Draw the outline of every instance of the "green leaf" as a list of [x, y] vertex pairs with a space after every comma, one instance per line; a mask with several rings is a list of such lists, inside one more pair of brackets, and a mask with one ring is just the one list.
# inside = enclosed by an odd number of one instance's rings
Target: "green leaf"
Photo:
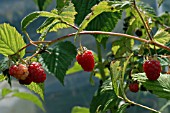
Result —
[[120, 57], [124, 55], [125, 53], [129, 51], [129, 53], [131, 49], [132, 50], [134, 44], [134, 40], [133, 39], [129, 39], [124, 37], [119, 40], [114, 41], [112, 44], [112, 51], [115, 56], [116, 57]]
[[99, 89], [95, 95], [94, 95], [90, 105], [90, 113], [95, 113], [101, 111], [101, 112], [105, 112], [109, 109], [113, 107], [113, 106], [116, 102], [118, 98], [117, 97], [112, 86], [112, 83], [110, 79], [108, 79], [108, 81], [107, 79]]
[[47, 7], [52, 1], [53, 0], [34, 0], [34, 1], [38, 6], [40, 11], [45, 10]]
[[[157, 50], [158, 55], [159, 54], [166, 55], [170, 54], [170, 51], [166, 50], [162, 48], [158, 49]], [[170, 47], [170, 42], [167, 42], [167, 44], [165, 44], [165, 46]]]
[[152, 7], [147, 3], [143, 2], [139, 1], [141, 2], [137, 2], [137, 5], [140, 10], [142, 10], [142, 13], [146, 14], [144, 15], [147, 16], [145, 15], [150, 16], [155, 16], [156, 14], [156, 13], [153, 7]]
[[94, 76], [95, 72], [93, 70], [90, 75], [89, 80], [90, 84], [93, 86], [95, 85], [95, 82], [92, 77]]
[[45, 29], [47, 33], [52, 27], [54, 27], [55, 23], [56, 25], [58, 21], [59, 22], [58, 18], [55, 22], [54, 20], [56, 19], [53, 17], [49, 18], [47, 18], [41, 26], [37, 29], [37, 33], [41, 33], [45, 32]]
[[[159, 43], [164, 45], [170, 41], [170, 34], [163, 29], [160, 28], [156, 33], [154, 36], [154, 41], [158, 42]], [[152, 45], [151, 47], [153, 47]], [[157, 46], [157, 48], [158, 48], [158, 47]]]
[[58, 15], [59, 18], [53, 17], [47, 18], [44, 22], [37, 30], [37, 32], [42, 34], [41, 38], [42, 37], [47, 36], [45, 35], [49, 32], [56, 31], [59, 29], [65, 28], [69, 28], [70, 26], [67, 24], [74, 25], [75, 15], [76, 14], [78, 13], [74, 11], [76, 10], [75, 9], [73, 4], [71, 2], [68, 6], [63, 8], [61, 12], [59, 12], [59, 11], [55, 9], [50, 12], [53, 13], [57, 15]]
[[[98, 71], [93, 74], [94, 76], [95, 74], [95, 77], [99, 78], [97, 79], [102, 79], [102, 76], [100, 72]], [[109, 76], [110, 76], [110, 70], [109, 72], [108, 68], [104, 68], [104, 72], [106, 77]]]
[[[146, 38], [147, 35], [146, 30], [141, 28], [142, 26], [143, 28], [143, 22], [141, 20], [139, 15], [135, 9], [136, 8], [131, 7], [131, 8], [126, 9], [126, 18], [124, 19], [126, 23], [124, 24], [124, 28], [128, 29], [126, 30], [125, 30], [127, 34], [134, 35], [134, 31], [139, 30], [142, 32], [142, 36], [139, 37], [144, 38]], [[154, 8], [152, 8], [149, 4], [144, 2], [138, 1], [137, 4], [137, 6], [140, 11], [141, 16], [142, 16], [145, 21], [148, 21], [148, 18], [155, 17], [156, 15]], [[156, 26], [152, 23], [153, 24], [149, 23], [149, 26], [152, 30], [152, 27], [154, 27]]]
[[132, 78], [135, 82], [136, 80], [140, 82], [144, 82], [148, 80], [145, 73], [139, 73], [135, 74], [132, 74]]
[[66, 5], [67, 7], [67, 3], [70, 1], [68, 0], [56, 0], [57, 6], [56, 7], [58, 11], [61, 11]]
[[126, 61], [124, 63], [122, 73], [122, 77], [124, 80], [124, 77], [126, 70], [128, 64], [130, 59], [133, 55], [133, 53], [131, 53], [128, 57]]
[[7, 69], [2, 72], [4, 76], [5, 76], [7, 81], [8, 81], [8, 83], [12, 88], [11, 79], [11, 75], [9, 74], [9, 70]]
[[110, 69], [111, 67], [111, 73], [110, 71], [111, 76], [112, 84], [114, 88], [114, 90], [117, 96], [119, 96], [119, 79], [121, 76], [121, 72], [120, 61], [116, 61], [115, 63], [111, 62]]
[[[26, 45], [24, 41], [22, 36], [21, 36], [16, 29], [8, 24], [4, 23], [5, 24], [0, 24], [0, 54], [3, 54], [5, 56], [12, 55], [18, 52], [18, 50], [19, 50]], [[25, 49], [23, 50], [19, 53], [20, 57], [23, 57], [25, 54]]]
[[77, 25], [80, 25], [88, 13], [89, 14], [91, 12], [91, 8], [95, 5], [99, 3], [99, 1], [97, 0], [80, 0], [82, 1], [78, 0], [72, 0], [73, 5], [74, 3], [75, 9], [78, 14], [76, 15], [75, 22]]
[[112, 1], [112, 2], [110, 1], [106, 2], [108, 1], [104, 1], [100, 2], [97, 6], [96, 4], [93, 8], [92, 6], [92, 12], [88, 14], [79, 27], [79, 32], [80, 32], [87, 27], [87, 26], [93, 19], [99, 15], [104, 12], [119, 12], [121, 10], [126, 8], [130, 6], [130, 2], [126, 1], [122, 2], [115, 1], [117, 2]]
[[72, 67], [68, 70], [67, 70], [66, 74], [69, 75], [67, 74], [71, 74], [79, 72], [83, 70], [81, 66], [81, 65], [78, 64], [78, 62], [75, 62], [73, 66], [74, 67]]
[[[76, 24], [80, 25], [82, 28], [84, 23], [85, 24], [87, 25], [85, 27], [81, 29], [80, 27], [79, 32], [84, 29], [88, 30], [91, 31], [89, 30], [95, 31], [93, 30], [102, 31], [106, 31], [111, 32], [114, 28], [118, 21], [121, 17], [122, 12], [120, 11], [113, 12], [111, 11], [105, 11], [108, 9], [105, 9], [105, 4], [102, 6], [103, 5], [99, 3], [104, 3], [97, 0], [80, 0], [82, 1], [76, 0], [71, 1], [74, 3], [76, 10], [79, 13], [76, 16], [76, 21], [75, 19]], [[100, 42], [104, 47], [106, 46], [106, 42], [108, 38], [108, 36], [106, 35], [94, 35], [98, 42]], [[118, 5], [121, 2], [113, 2]], [[94, 19], [89, 20], [89, 16], [91, 19], [91, 17]], [[100, 13], [99, 6], [101, 10], [101, 12]], [[95, 6], [99, 8], [94, 8]], [[110, 7], [109, 4], [108, 7]], [[91, 8], [92, 10], [92, 11], [90, 10]], [[108, 4], [110, 3], [109, 1]], [[125, 1], [124, 3], [126, 4]]]
[[23, 31], [25, 31], [27, 26], [36, 19], [40, 17], [49, 17], [50, 18], [51, 17], [58, 18], [58, 15], [57, 14], [45, 11], [36, 11], [32, 13], [31, 13], [25, 17], [23, 19], [21, 22], [21, 27]]
[[43, 110], [45, 113], [45, 110], [43, 106], [43, 104], [40, 99], [36, 96], [32, 94], [23, 92], [16, 92], [18, 93], [14, 93], [13, 96], [26, 100], [27, 100], [33, 103]]
[[152, 81], [148, 80], [145, 74], [146, 73], [139, 73], [137, 74], [133, 74], [132, 76], [133, 80], [136, 80], [142, 83], [142, 86], [143, 84], [145, 88], [152, 91], [153, 93], [154, 94], [160, 97], [161, 98], [165, 98], [169, 100], [170, 98], [170, 94], [169, 96], [170, 90], [170, 75], [168, 74], [161, 74], [159, 78], [155, 81]]
[[73, 107], [71, 113], [90, 113], [88, 108], [78, 106], [74, 106], [76, 107]]
[[168, 66], [170, 63], [169, 59], [167, 58], [165, 58], [157, 57], [160, 62], [161, 66]]
[[2, 89], [2, 95], [1, 93], [2, 97], [4, 97], [8, 94], [12, 92], [12, 90], [5, 88]]
[[162, 6], [160, 5], [165, 1], [163, 0], [158, 0], [158, 7]]
[[162, 112], [168, 107], [170, 106], [170, 100], [169, 100], [165, 103], [167, 104], [165, 104], [161, 107], [159, 111]]
[[[115, 13], [109, 12], [105, 12], [99, 15], [90, 22], [87, 27], [86, 30], [92, 31], [96, 30], [94, 31], [102, 31], [111, 32], [115, 27], [118, 21], [118, 19], [120, 19], [122, 15], [122, 12], [113, 12]], [[106, 47], [106, 43], [109, 36], [107, 35], [101, 35], [97, 34], [99, 35], [93, 35], [97, 40], [99, 42], [104, 46], [104, 48]]]
[[32, 82], [30, 85], [26, 85], [29, 89], [33, 91], [39, 95], [40, 95], [41, 99], [44, 100], [44, 83], [38, 83], [40, 84]]
[[[115, 13], [109, 12], [104, 12], [100, 14], [90, 22], [89, 22], [87, 27], [86, 30], [92, 31], [96, 30], [97, 31], [106, 31], [111, 32], [114, 28], [118, 21], [119, 18], [120, 20], [122, 13], [120, 12], [113, 12]], [[79, 4], [80, 2], [76, 2], [76, 0], [75, 1], [74, 5], [75, 3], [76, 11], [78, 12], [78, 16], [77, 14], [76, 19], [79, 21], [75, 23], [81, 24], [78, 22], [82, 22], [85, 17], [85, 16], [91, 12], [92, 11], [88, 9], [91, 9], [96, 3], [97, 5], [99, 1], [92, 0], [86, 1], [88, 0], [82, 1], [83, 4]], [[108, 36], [106, 35], [94, 35], [98, 42], [102, 43], [104, 47], [106, 46], [106, 42], [108, 38]], [[84, 9], [86, 11], [81, 11]], [[80, 9], [80, 5], [82, 6]], [[84, 18], [82, 18], [83, 16]]]
[[168, 12], [164, 12], [166, 13], [162, 13], [160, 16], [153, 18], [157, 20], [155, 21], [159, 21], [157, 22], [164, 25], [165, 24], [167, 25], [165, 26], [170, 26], [170, 13]]
[[124, 103], [126, 104], [121, 105], [119, 109], [118, 109], [116, 113], [125, 113], [125, 111], [128, 105], [131, 105], [128, 103]]
[[9, 59], [6, 57], [4, 57], [4, 59], [3, 57], [1, 61], [0, 59], [0, 72], [4, 71], [9, 68], [8, 64], [9, 66]]
[[42, 54], [42, 59], [40, 59], [40, 61], [45, 69], [50, 73], [55, 75], [62, 84], [64, 84], [64, 78], [66, 74], [66, 72], [71, 64], [71, 63], [76, 56], [77, 53], [76, 48], [71, 42], [67, 41], [65, 42], [60, 42], [56, 44], [53, 48], [48, 49], [48, 51], [52, 54], [46, 53]]
[[0, 82], [6, 79], [6, 77], [4, 75], [0, 74]]

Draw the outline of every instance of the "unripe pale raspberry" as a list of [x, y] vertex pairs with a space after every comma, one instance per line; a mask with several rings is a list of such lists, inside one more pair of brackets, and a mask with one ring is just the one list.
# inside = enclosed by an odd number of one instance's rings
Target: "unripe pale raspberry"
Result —
[[12, 65], [9, 69], [9, 74], [14, 77], [20, 80], [25, 80], [29, 73], [28, 69], [25, 65], [21, 64], [17, 64], [19, 65]]
[[33, 82], [38, 83], [43, 83], [46, 79], [46, 75], [44, 69], [42, 68], [40, 63], [36, 62], [32, 62], [29, 66], [28, 68], [29, 72], [29, 76], [31, 77]]

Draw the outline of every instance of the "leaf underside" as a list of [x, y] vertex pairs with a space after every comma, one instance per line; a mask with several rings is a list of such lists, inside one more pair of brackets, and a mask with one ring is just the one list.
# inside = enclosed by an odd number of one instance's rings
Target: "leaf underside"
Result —
[[159, 78], [155, 81], [152, 81], [148, 80], [145, 74], [146, 73], [140, 73], [136, 74], [133, 74], [132, 76], [133, 80], [136, 80], [142, 83], [142, 85], [145, 85], [143, 86], [147, 88], [145, 89], [151, 90], [153, 93], [154, 94], [162, 98], [170, 99], [170, 94], [169, 96], [170, 90], [170, 75], [168, 74], [161, 74]]

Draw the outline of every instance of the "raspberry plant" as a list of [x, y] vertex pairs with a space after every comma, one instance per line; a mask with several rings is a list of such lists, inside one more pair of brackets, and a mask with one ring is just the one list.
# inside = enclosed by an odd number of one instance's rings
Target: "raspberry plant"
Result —
[[[101, 80], [101, 84], [93, 97], [89, 108], [79, 108], [77, 112], [90, 113], [97, 113], [101, 112], [104, 113], [108, 111], [115, 113], [121, 113], [126, 111], [127, 106], [134, 105], [148, 110], [154, 112], [160, 113], [159, 109], [154, 109], [128, 99], [127, 95], [128, 87], [134, 88], [131, 83], [129, 87], [129, 81], [135, 81], [145, 88], [149, 91], [161, 98], [170, 99], [169, 92], [170, 78], [169, 73], [166, 69], [169, 65], [170, 62], [169, 57], [170, 46], [169, 21], [169, 12], [158, 16], [153, 8], [147, 4], [139, 0], [137, 2], [134, 0], [114, 0], [116, 1], [109, 0], [105, 1], [91, 0], [84, 0], [80, 1], [76, 0], [57, 0], [57, 6], [49, 12], [47, 11], [35, 11], [25, 16], [21, 22], [21, 28], [25, 36], [29, 42], [27, 43], [23, 40], [23, 36], [13, 27], [6, 23], [0, 24], [0, 53], [4, 56], [0, 63], [1, 75], [1, 80], [7, 80], [11, 86], [11, 80], [18, 78], [20, 84], [25, 85], [31, 90], [39, 94], [42, 100], [44, 100], [44, 82], [46, 78], [46, 72], [54, 76], [64, 85], [64, 79], [67, 74], [72, 74], [83, 70], [86, 71], [92, 71], [90, 76], [97, 77]], [[96, 40], [97, 50], [96, 54], [92, 55], [92, 50], [78, 51], [78, 54], [75, 48], [83, 48], [81, 42], [87, 39], [82, 39], [80, 35], [91, 34]], [[15, 91], [6, 88], [2, 90], [3, 94], [7, 94], [11, 92], [15, 93], [11, 96], [14, 96], [32, 101], [44, 111], [42, 101], [33, 95]], [[47, 19], [37, 28], [37, 33], [40, 33], [40, 37], [35, 42], [33, 37], [30, 37], [26, 27], [31, 26], [33, 21], [40, 17], [43, 17]], [[51, 32], [58, 32], [59, 29], [69, 28], [70, 27], [74, 28], [77, 31], [61, 37], [56, 37], [55, 39], [51, 40], [46, 39], [47, 34]], [[108, 38], [112, 38], [116, 39], [112, 43], [112, 47], [108, 49], [112, 52], [104, 57], [102, 55], [102, 47], [106, 48]], [[123, 33], [111, 32], [117, 24], [119, 19], [123, 20]], [[35, 45], [35, 50], [31, 55], [27, 55], [27, 47]], [[152, 65], [146, 64], [145, 59], [149, 57], [158, 59], [155, 61], [149, 61]], [[75, 37], [75, 41], [74, 45], [71, 41], [65, 41], [65, 39]], [[71, 63], [76, 59], [80, 65], [74, 65], [70, 68]], [[40, 10], [44, 10], [43, 4], [39, 4]], [[24, 75], [29, 71], [28, 75], [21, 79], [20, 75]], [[72, 109], [72, 113], [76, 112], [77, 108], [76, 107]], [[136, 83], [134, 92], [138, 91]], [[80, 44], [80, 46], [75, 46], [75, 43]], [[28, 70], [22, 65], [28, 66]], [[110, 73], [106, 74], [106, 69]], [[120, 104], [122, 100], [125, 104]], [[99, 73], [100, 77], [95, 75]], [[86, 58], [82, 58], [84, 54]], [[22, 68], [17, 69], [21, 65]], [[161, 5], [162, 1], [158, 4]], [[91, 77], [90, 81], [93, 81]], [[80, 42], [76, 41], [79, 39]], [[144, 69], [142, 68], [144, 64]]]

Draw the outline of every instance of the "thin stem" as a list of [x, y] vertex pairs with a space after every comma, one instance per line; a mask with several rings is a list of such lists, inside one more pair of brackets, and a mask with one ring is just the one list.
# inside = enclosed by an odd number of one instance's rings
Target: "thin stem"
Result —
[[148, 35], [149, 38], [152, 42], [152, 38], [151, 33], [150, 35], [148, 28], [149, 30], [149, 27], [145, 22], [136, 4], [135, 0], [134, 0], [133, 4], [134, 2], [134, 7], [136, 10], [138, 14], [141, 19], [144, 26]]
[[[149, 41], [145, 39], [140, 38], [135, 36], [130, 35], [121, 33], [110, 32], [98, 31], [83, 31], [79, 33], [79, 35], [82, 34], [80, 35], [89, 34], [101, 34], [106, 35], [117, 36], [124, 37], [137, 40], [141, 42], [143, 42], [151, 44], [151, 41]], [[50, 45], [57, 42], [65, 39], [72, 36], [76, 35], [78, 33], [73, 33], [66, 35], [59, 38], [55, 39], [48, 43], [48, 45]]]
[[70, 25], [72, 24], [65, 22], [61, 22], [64, 23], [70, 26], [76, 30], [80, 29], [76, 26], [74, 25]]
[[[152, 55], [149, 44], [147, 44], [148, 48], [148, 50], [151, 57]], [[154, 46], [155, 46], [155, 45], [154, 44]]]
[[25, 49], [29, 46], [33, 44], [30, 43], [28, 44], [22, 48], [16, 53], [18, 53]]
[[157, 113], [161, 113], [161, 112], [151, 108], [138, 103], [136, 103], [132, 101], [128, 100], [127, 102], [128, 102], [137, 106], [139, 106], [146, 109]]
[[163, 30], [167, 31], [170, 30], [170, 26], [168, 26], [164, 24], [159, 21], [157, 21], [153, 19], [151, 20], [156, 23], [157, 23], [162, 26], [166, 28]]
[[[35, 44], [48, 43], [52, 42], [50, 41], [33, 41], [34, 45]], [[29, 46], [33, 45], [31, 44], [33, 43], [30, 43], [20, 49], [17, 53], [21, 52], [23, 50]], [[15, 54], [14, 53], [14, 55], [15, 55]]]
[[170, 30], [170, 27], [166, 27], [165, 30], [166, 31]]
[[106, 78], [105, 75], [104, 68], [102, 60], [101, 46], [101, 44], [96, 40], [97, 47], [98, 57], [98, 61], [99, 59], [98, 64], [100, 73], [102, 77], [103, 82]]
[[170, 55], [165, 55], [167, 56], [163, 55], [160, 55], [161, 58], [170, 58]]
[[27, 61], [30, 61], [31, 59], [39, 54], [39, 51], [36, 51], [32, 56], [27, 59]]
[[[124, 37], [140, 41], [141, 42], [143, 42], [157, 46], [166, 50], [170, 51], [170, 48], [169, 47], [156, 42], [152, 40], [152, 41], [144, 39], [134, 36], [126, 34], [120, 33], [111, 32], [97, 31], [83, 31], [79, 33], [79, 35], [82, 34], [80, 35], [89, 34], [99, 34], [108, 35], [115, 36]], [[73, 33], [66, 35], [59, 38], [53, 40], [48, 43], [48, 45], [50, 45], [59, 41], [63, 40], [72, 36], [74, 36], [78, 33]]]
[[120, 89], [122, 93], [122, 95], [125, 100], [129, 100], [128, 99], [125, 93], [123, 86], [124, 86], [124, 82], [122, 77], [121, 76], [120, 83]]
[[118, 96], [118, 98], [124, 100], [126, 102], [131, 103], [129, 104], [134, 104], [135, 105], [146, 109], [157, 113], [161, 113], [161, 112], [151, 108], [138, 103], [132, 101], [126, 98], [127, 99], [122, 98], [124, 97]]
[[27, 37], [29, 41], [32, 45], [37, 46], [35, 43], [34, 45], [34, 43], [31, 39], [29, 35], [25, 30], [24, 32]]
[[[162, 44], [156, 42], [152, 40], [152, 41], [144, 39], [134, 36], [126, 34], [120, 33], [111, 32], [97, 31], [83, 31], [78, 34], [84, 35], [87, 34], [100, 34], [114, 36], [124, 37], [140, 41], [140, 42], [144, 42], [150, 44], [151, 44], [164, 49], [170, 51], [170, 48], [169, 47]], [[59, 41], [61, 41], [65, 39], [69, 38], [76, 35], [78, 33], [72, 33], [67, 35], [66, 35], [59, 38], [53, 39], [55, 40], [47, 41], [34, 41], [34, 44], [38, 44], [43, 43], [50, 45], [51, 45]], [[33, 44], [30, 43], [28, 44], [22, 48], [17, 52], [19, 52], [31, 45]]]
[[27, 62], [21, 58], [19, 58], [20, 60], [23, 64], [27, 64]]
[[161, 107], [160, 111], [163, 112], [165, 109], [166, 108], [170, 105], [170, 101], [169, 100], [166, 104]]

